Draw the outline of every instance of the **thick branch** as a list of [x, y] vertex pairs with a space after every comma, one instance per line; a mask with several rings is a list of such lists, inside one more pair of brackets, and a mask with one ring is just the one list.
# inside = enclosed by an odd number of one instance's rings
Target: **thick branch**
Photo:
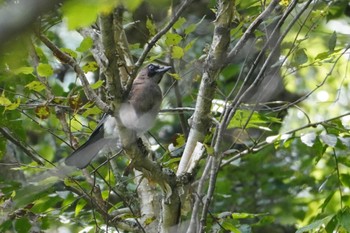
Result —
[[217, 17], [215, 21], [215, 26], [212, 44], [206, 59], [204, 66], [204, 70], [196, 103], [195, 111], [193, 117], [193, 121], [184, 152], [181, 159], [177, 173], [178, 176], [187, 172], [187, 171], [190, 166], [191, 157], [198, 142], [202, 142], [210, 125], [210, 114], [211, 104], [215, 91], [215, 81], [219, 73], [223, 67], [223, 62], [226, 58], [224, 51], [226, 51], [230, 40], [230, 26], [233, 15], [233, 2], [229, 0], [219, 1], [218, 6]]
[[114, 35], [111, 31], [113, 28], [113, 14], [109, 14], [107, 15], [101, 15], [100, 20], [101, 31], [102, 37], [103, 50], [108, 62], [105, 72], [106, 79], [107, 83], [108, 96], [112, 101], [121, 102], [122, 90], [119, 73], [118, 66], [118, 61], [116, 51], [116, 45]]

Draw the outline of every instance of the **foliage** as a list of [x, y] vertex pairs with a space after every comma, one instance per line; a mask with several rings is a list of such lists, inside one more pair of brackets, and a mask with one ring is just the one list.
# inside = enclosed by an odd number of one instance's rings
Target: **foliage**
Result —
[[[160, 217], [166, 207], [179, 209], [179, 229], [189, 230], [193, 219], [197, 220], [195, 232], [350, 232], [350, 158], [349, 107], [348, 53], [347, 32], [342, 31], [343, 20], [349, 17], [348, 1], [282, 1], [251, 31], [247, 30], [274, 1], [184, 1], [174, 5], [169, 1], [75, 0], [66, 2], [34, 20], [31, 33], [17, 34], [0, 46], [0, 232], [49, 232], [56, 228], [73, 232], [146, 232], [154, 224], [161, 225]], [[63, 161], [71, 152], [85, 141], [96, 126], [101, 115], [109, 110], [102, 105], [112, 106], [141, 66], [152, 62], [171, 65], [174, 69], [161, 83], [164, 95], [163, 108], [146, 144], [149, 159], [161, 167], [161, 177], [178, 177], [170, 186], [182, 202], [179, 208], [167, 203], [172, 194], [167, 193], [167, 186], [133, 163], [136, 158], [121, 150], [104, 153], [86, 169], [80, 170], [66, 167]], [[202, 124], [204, 129], [193, 144], [193, 171], [184, 174], [178, 172], [194, 129], [199, 131]], [[142, 192], [152, 198], [153, 212], [148, 216]], [[201, 97], [209, 102], [209, 114], [199, 108]], [[208, 73], [210, 86], [206, 96], [201, 92], [205, 78]], [[109, 92], [119, 80], [123, 86], [117, 94]], [[104, 30], [109, 17], [113, 17], [110, 30]], [[290, 13], [281, 26], [277, 25], [290, 8]], [[115, 39], [114, 44], [105, 42], [109, 35]], [[245, 46], [239, 47], [239, 43], [246, 35]], [[236, 48], [240, 50], [233, 56], [229, 56]], [[187, 7], [178, 13], [182, 5]]]

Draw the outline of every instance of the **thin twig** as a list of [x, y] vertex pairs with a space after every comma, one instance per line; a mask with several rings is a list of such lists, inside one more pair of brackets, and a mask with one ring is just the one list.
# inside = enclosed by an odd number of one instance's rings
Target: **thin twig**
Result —
[[16, 137], [11, 134], [7, 128], [0, 127], [0, 133], [7, 139], [17, 146], [22, 149], [22, 151], [26, 154], [32, 159], [40, 165], [44, 165], [44, 163], [34, 154], [38, 154], [28, 145], [25, 145], [23, 142], [19, 141]]
[[[134, 70], [131, 75], [132, 78], [136, 77], [138, 70], [141, 66], [146, 58], [148, 54], [162, 36], [167, 33], [179, 18], [184, 10], [191, 4], [193, 0], [187, 0], [183, 1], [179, 8], [173, 16], [165, 26], [155, 35], [150, 40], [137, 61], [135, 64], [135, 66]], [[132, 84], [128, 84], [128, 86], [130, 85]]]
[[82, 84], [83, 89], [89, 101], [94, 102], [98, 108], [100, 108], [103, 112], [107, 112], [106, 113], [111, 111], [110, 107], [104, 102], [99, 97], [90, 86], [90, 85], [84, 72], [76, 61], [72, 57], [65, 53], [61, 50], [48, 39], [47, 37], [40, 33], [37, 33], [37, 35], [42, 42], [47, 46], [60, 61], [67, 64], [71, 66], [77, 74]]
[[265, 19], [271, 15], [271, 13], [276, 7], [280, 1], [281, 0], [273, 0], [265, 10], [253, 21], [245, 32], [237, 43], [234, 48], [231, 49], [227, 56], [227, 61], [231, 61], [237, 55], [239, 51], [241, 51], [244, 46], [248, 40], [253, 34], [257, 28]]

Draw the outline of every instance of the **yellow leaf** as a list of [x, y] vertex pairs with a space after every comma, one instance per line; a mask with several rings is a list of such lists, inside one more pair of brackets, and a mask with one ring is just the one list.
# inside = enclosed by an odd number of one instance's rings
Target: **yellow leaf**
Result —
[[172, 53], [171, 54], [172, 58], [177, 59], [179, 59], [183, 57], [184, 53], [183, 49], [182, 48], [178, 46], [174, 46], [172, 49]]
[[38, 81], [33, 81], [31, 82], [24, 87], [26, 87], [30, 90], [33, 90], [39, 92], [45, 89], [46, 88], [45, 85]]
[[53, 71], [52, 67], [48, 64], [46, 64], [40, 63], [37, 68], [37, 71], [40, 76], [44, 77], [48, 77], [52, 75], [53, 75]]
[[48, 118], [50, 114], [49, 109], [47, 106], [38, 106], [35, 110], [36, 116], [41, 119], [46, 119]]
[[10, 104], [6, 106], [5, 105], [5, 110], [13, 110], [17, 109], [20, 104], [20, 100], [21, 99], [17, 98], [16, 102]]
[[4, 91], [0, 97], [0, 105], [5, 106], [5, 107], [13, 103], [7, 98], [5, 96]]
[[170, 46], [171, 45], [176, 45], [180, 43], [182, 39], [183, 38], [179, 35], [174, 33], [167, 33], [166, 35], [166, 39], [165, 41], [166, 45]]

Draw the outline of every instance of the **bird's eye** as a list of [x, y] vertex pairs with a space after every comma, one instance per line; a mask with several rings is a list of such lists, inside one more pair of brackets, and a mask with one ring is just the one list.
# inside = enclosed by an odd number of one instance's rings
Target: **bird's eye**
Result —
[[152, 71], [156, 68], [155, 67], [153, 64], [150, 64], [148, 67], [149, 70]]

